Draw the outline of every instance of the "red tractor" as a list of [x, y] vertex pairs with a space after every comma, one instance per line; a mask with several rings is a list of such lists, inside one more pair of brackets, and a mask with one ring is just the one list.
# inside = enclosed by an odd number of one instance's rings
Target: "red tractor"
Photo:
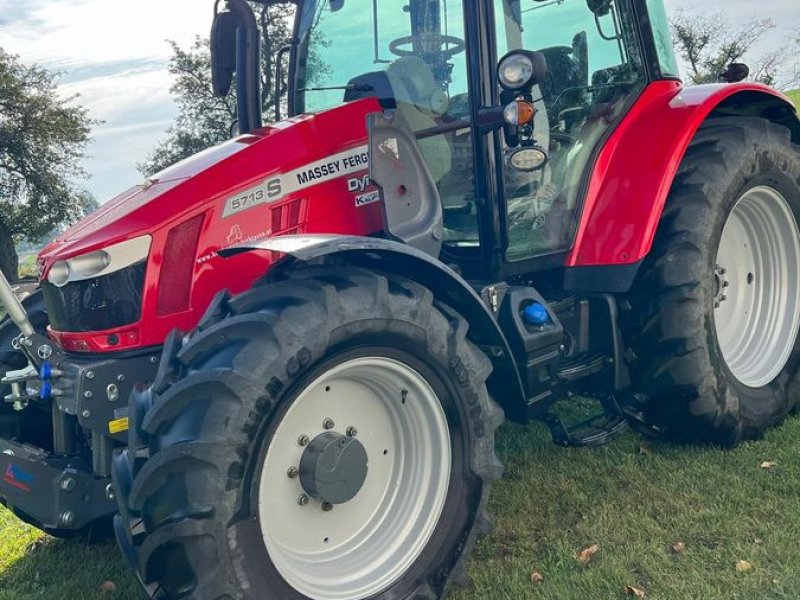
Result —
[[[3, 279], [0, 296], [9, 314], [0, 331], [4, 396], [0, 417], [0, 499], [20, 517], [54, 535], [74, 535], [112, 516], [120, 545], [149, 598], [363, 600], [436, 599], [465, 578], [464, 561], [478, 538], [491, 529], [485, 506], [490, 486], [503, 472], [494, 450], [495, 431], [504, 419], [546, 421], [558, 444], [592, 446], [606, 442], [629, 425], [673, 440], [736, 444], [780, 422], [798, 402], [800, 299], [800, 122], [789, 100], [768, 87], [738, 82], [745, 69], [731, 68], [720, 85], [682, 88], [661, 0], [299, 0], [289, 54], [288, 95], [276, 103], [291, 116], [266, 127], [261, 122], [259, 25], [245, 0], [217, 0], [212, 37], [214, 90], [223, 95], [237, 82], [239, 136], [149, 178], [58, 237], [39, 257], [41, 291], [19, 303]], [[578, 396], [595, 398], [601, 410], [586, 422], [570, 423], [557, 415], [556, 403]]]

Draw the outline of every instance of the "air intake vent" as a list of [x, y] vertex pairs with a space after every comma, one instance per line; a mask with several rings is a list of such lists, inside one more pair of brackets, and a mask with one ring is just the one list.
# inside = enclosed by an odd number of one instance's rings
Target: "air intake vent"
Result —
[[188, 310], [190, 306], [191, 286], [197, 246], [205, 214], [200, 214], [172, 229], [168, 235], [159, 276], [157, 310], [157, 316], [164, 316]]
[[305, 203], [304, 199], [299, 199], [281, 205], [272, 209], [272, 228], [273, 235], [278, 234], [299, 234], [304, 233], [304, 229], [301, 225], [305, 223]]

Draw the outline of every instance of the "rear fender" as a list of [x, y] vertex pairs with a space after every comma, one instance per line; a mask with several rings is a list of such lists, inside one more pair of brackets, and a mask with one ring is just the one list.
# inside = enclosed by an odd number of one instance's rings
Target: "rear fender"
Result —
[[[788, 98], [767, 86], [752, 83], [693, 86], [683, 88], [679, 82], [661, 81], [650, 85], [603, 147], [595, 164], [572, 250], [566, 260], [566, 286], [574, 290], [626, 292], [634, 280], [638, 265], [649, 253], [665, 204], [683, 158], [698, 129], [711, 116], [759, 116], [788, 127], [800, 143], [800, 124], [796, 110]], [[600, 289], [608, 284], [612, 281], [615, 289]]]
[[431, 290], [436, 298], [459, 312], [469, 323], [469, 339], [483, 350], [493, 363], [494, 369], [488, 381], [489, 392], [502, 407], [509, 418], [520, 421], [528, 419], [525, 396], [516, 363], [506, 339], [490, 310], [466, 281], [446, 265], [421, 251], [400, 243], [385, 239], [351, 236], [306, 235], [302, 236], [282, 236], [219, 252], [224, 257], [248, 251], [271, 251], [286, 255], [271, 267], [270, 274], [278, 274], [301, 263], [325, 264], [335, 259], [376, 271], [408, 277]]

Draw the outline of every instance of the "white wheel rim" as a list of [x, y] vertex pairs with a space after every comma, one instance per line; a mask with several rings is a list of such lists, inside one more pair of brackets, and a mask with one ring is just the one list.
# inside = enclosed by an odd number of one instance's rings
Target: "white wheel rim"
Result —
[[[427, 545], [439, 521], [448, 492], [452, 457], [447, 419], [437, 395], [422, 375], [405, 364], [390, 358], [372, 357], [350, 360], [331, 369], [311, 383], [290, 406], [278, 426], [268, 448], [259, 483], [259, 521], [266, 548], [278, 572], [297, 592], [316, 600], [358, 600], [378, 594], [397, 582], [411, 567]], [[333, 431], [345, 434], [349, 427], [356, 427], [356, 438], [366, 449], [369, 461], [366, 481], [354, 499], [325, 513], [320, 502], [312, 497], [305, 506], [297, 502], [304, 492], [299, 478], [287, 477], [288, 468], [299, 465], [304, 448], [297, 441], [302, 434], [312, 439], [323, 432], [323, 420], [332, 419]]]
[[738, 381], [747, 387], [760, 388], [772, 382], [783, 370], [794, 348], [800, 325], [800, 233], [792, 211], [785, 198], [773, 187], [759, 186], [747, 191], [734, 207], [723, 229], [718, 251], [715, 278], [716, 293], [714, 318], [718, 342], [726, 364]]

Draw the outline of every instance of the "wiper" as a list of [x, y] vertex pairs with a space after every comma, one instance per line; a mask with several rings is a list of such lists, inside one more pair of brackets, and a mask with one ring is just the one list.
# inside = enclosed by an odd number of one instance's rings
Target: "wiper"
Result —
[[367, 92], [375, 90], [374, 86], [366, 84], [350, 84], [342, 86], [318, 87], [301, 88], [297, 90], [298, 92], [317, 91], [325, 91], [338, 90]]

